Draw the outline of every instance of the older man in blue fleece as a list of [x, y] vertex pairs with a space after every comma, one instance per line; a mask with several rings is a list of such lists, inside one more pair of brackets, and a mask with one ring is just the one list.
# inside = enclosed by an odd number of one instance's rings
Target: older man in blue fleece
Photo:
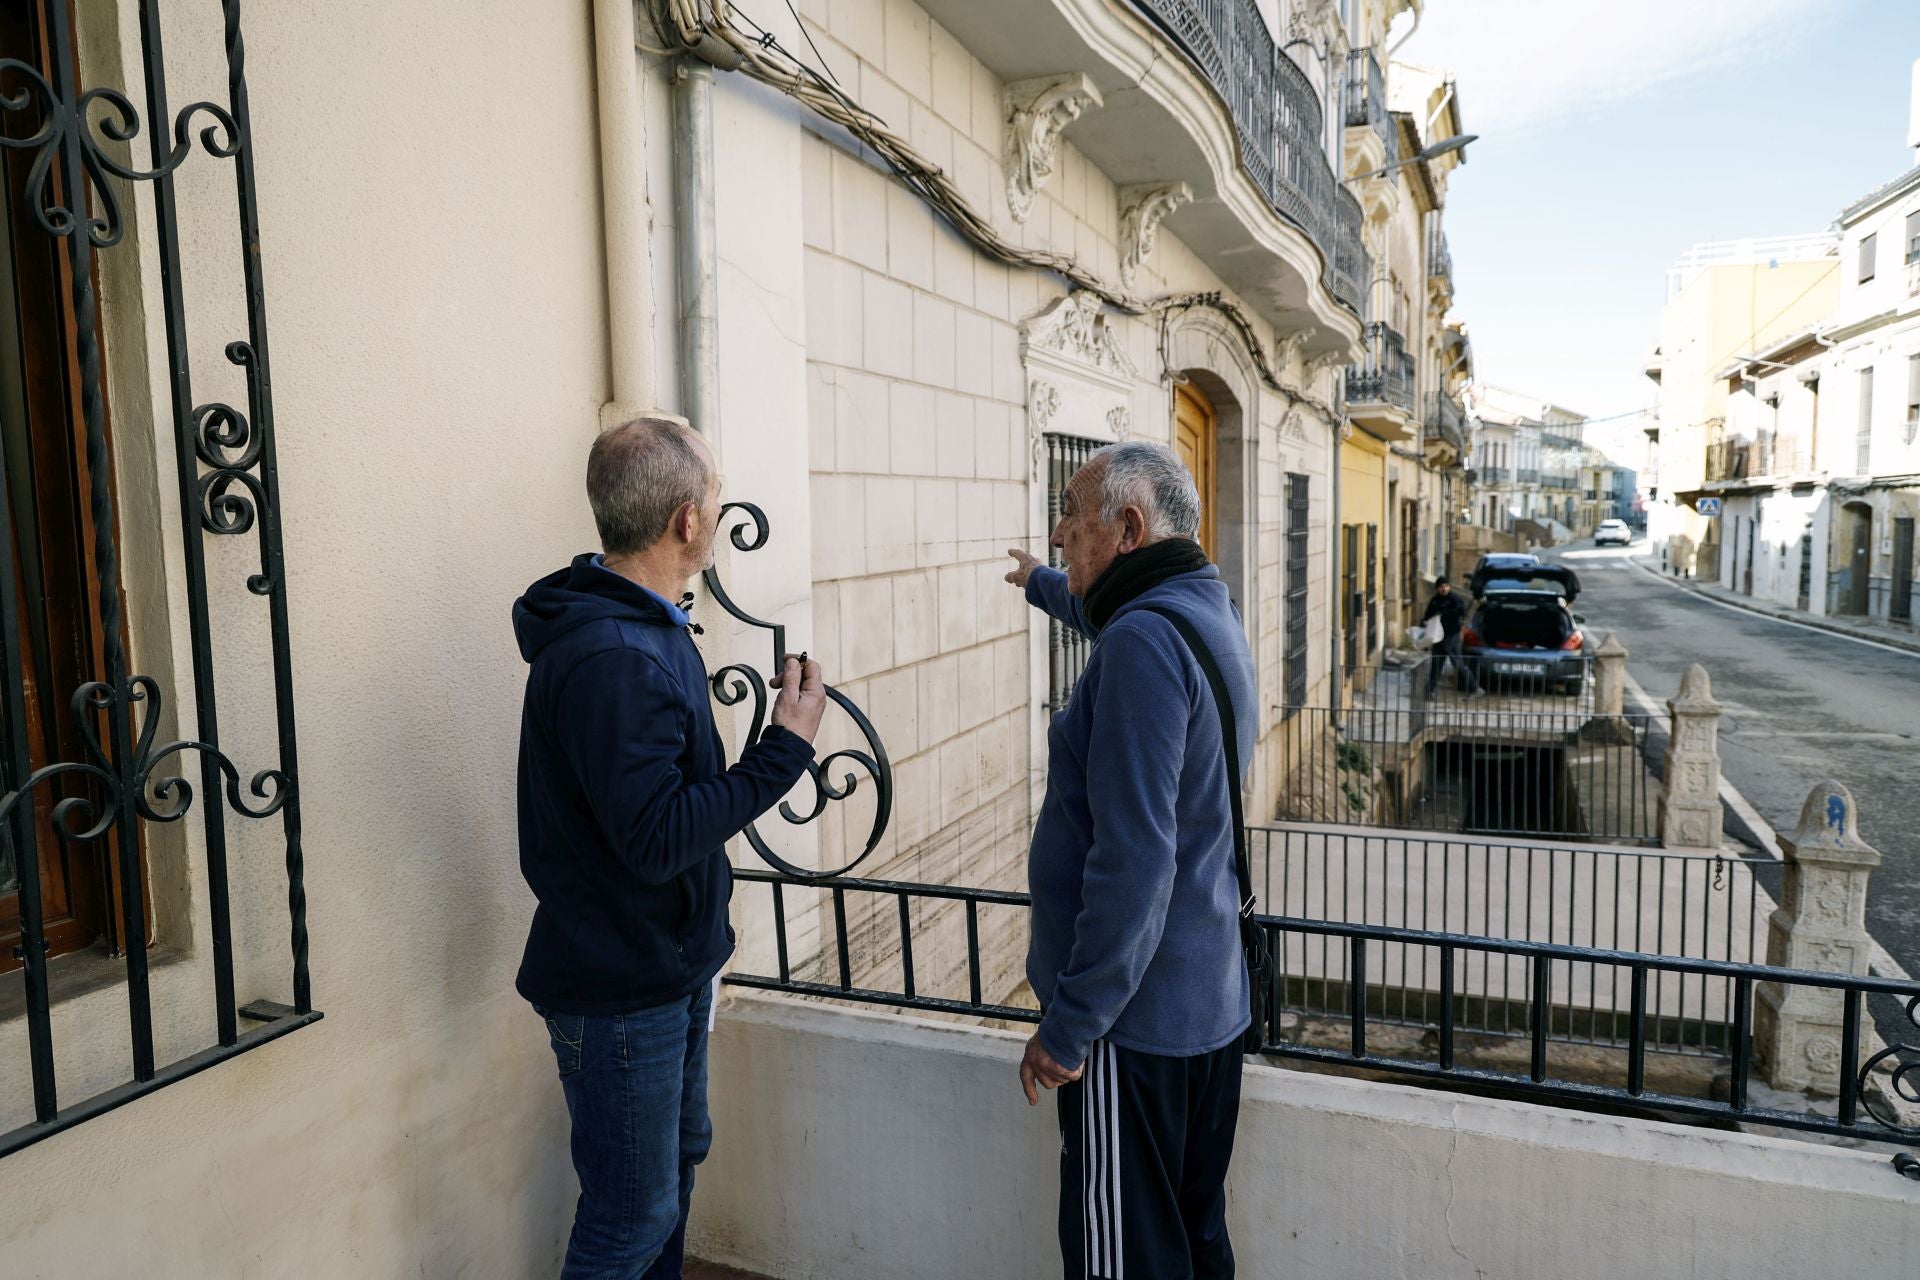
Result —
[[1027, 971], [1044, 1013], [1019, 1070], [1030, 1105], [1038, 1102], [1036, 1087], [1058, 1088], [1062, 1146], [1059, 1227], [1066, 1276], [1177, 1280], [1233, 1276], [1235, 1266], [1225, 1223], [1225, 1190], [1240, 1096], [1242, 1034], [1249, 1024], [1248, 978], [1238, 934], [1238, 897], [1229, 788], [1221, 720], [1206, 676], [1174, 625], [1154, 609], [1174, 610], [1196, 628], [1226, 678], [1243, 761], [1253, 756], [1257, 686], [1245, 634], [1228, 591], [1195, 539], [1202, 512], [1194, 481], [1175, 455], [1163, 446], [1137, 442], [1101, 449], [1071, 479], [1050, 544], [1064, 552], [1064, 573], [1018, 550], [1008, 582], [1024, 587], [1030, 603], [1096, 640], [1071, 699], [1049, 728], [1049, 786], [1031, 847], [1032, 936]]

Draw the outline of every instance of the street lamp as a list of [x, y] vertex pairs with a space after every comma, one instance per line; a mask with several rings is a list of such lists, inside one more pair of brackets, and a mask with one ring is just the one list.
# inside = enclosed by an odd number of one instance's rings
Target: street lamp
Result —
[[1478, 139], [1478, 135], [1468, 134], [1449, 137], [1435, 142], [1414, 155], [1393, 162], [1377, 170], [1355, 176], [1354, 181], [1368, 180], [1381, 177], [1407, 165], [1431, 160], [1448, 153], [1459, 150]]

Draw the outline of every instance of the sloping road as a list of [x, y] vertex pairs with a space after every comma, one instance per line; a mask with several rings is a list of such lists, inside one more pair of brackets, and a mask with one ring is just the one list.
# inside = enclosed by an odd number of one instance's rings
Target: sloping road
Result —
[[1595, 638], [1612, 629], [1629, 650], [1628, 671], [1658, 703], [1676, 694], [1684, 672], [1696, 661], [1707, 667], [1715, 697], [1722, 704], [1721, 753], [1723, 773], [1777, 832], [1792, 832], [1809, 789], [1826, 777], [1836, 778], [1850, 789], [1858, 802], [1862, 836], [1885, 857], [1869, 895], [1868, 927], [1891, 956], [1911, 973], [1920, 974], [1920, 740], [1920, 654], [1872, 646], [1840, 635], [1798, 627], [1712, 601], [1660, 580], [1631, 563], [1642, 552], [1578, 545], [1553, 555], [1576, 568], [1584, 590], [1574, 606]]

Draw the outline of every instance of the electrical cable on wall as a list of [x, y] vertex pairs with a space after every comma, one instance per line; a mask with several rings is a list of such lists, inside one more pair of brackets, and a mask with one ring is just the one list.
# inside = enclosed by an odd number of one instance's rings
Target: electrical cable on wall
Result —
[[[708, 59], [714, 41], [723, 46], [735, 69], [795, 99], [820, 117], [849, 131], [884, 161], [894, 175], [980, 251], [1004, 263], [1053, 273], [1126, 314], [1162, 316], [1162, 354], [1170, 316], [1200, 305], [1218, 311], [1232, 324], [1250, 351], [1262, 381], [1297, 404], [1305, 404], [1332, 425], [1339, 418], [1330, 406], [1283, 386], [1250, 319], [1238, 305], [1216, 292], [1184, 293], [1158, 299], [1141, 299], [1105, 282], [1070, 255], [1022, 248], [1005, 239], [962, 195], [947, 174], [831, 81], [782, 47], [777, 38], [724, 0], [707, 0], [705, 17], [701, 0], [654, 0], [653, 23], [666, 39], [678, 38], [686, 51]], [[759, 34], [750, 36], [734, 24], [736, 17]]]

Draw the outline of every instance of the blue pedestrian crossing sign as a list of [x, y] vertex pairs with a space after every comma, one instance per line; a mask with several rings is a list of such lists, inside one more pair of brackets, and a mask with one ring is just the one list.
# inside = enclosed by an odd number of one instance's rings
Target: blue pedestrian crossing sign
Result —
[[1696, 500], [1696, 511], [1703, 516], [1716, 517], [1721, 514], [1722, 500], [1717, 497], [1701, 497]]

